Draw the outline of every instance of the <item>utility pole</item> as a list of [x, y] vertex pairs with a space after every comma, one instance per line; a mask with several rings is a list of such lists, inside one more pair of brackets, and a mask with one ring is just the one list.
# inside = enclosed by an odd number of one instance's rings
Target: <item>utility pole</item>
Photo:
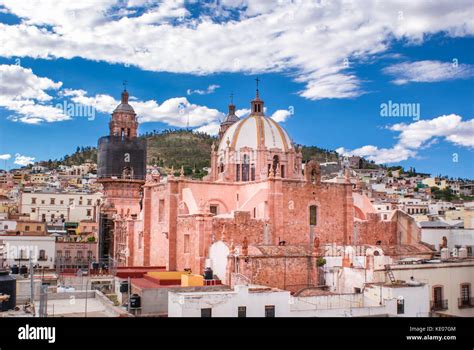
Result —
[[87, 280], [86, 281], [85, 298], [85, 313], [84, 317], [87, 318], [87, 314], [88, 300], [88, 285], [90, 281], [90, 279], [89, 279]]
[[34, 251], [30, 250], [29, 264], [30, 274], [31, 293], [31, 300], [33, 312], [33, 316], [35, 316], [35, 311], [34, 288], [34, 277], [33, 258], [33, 252]]

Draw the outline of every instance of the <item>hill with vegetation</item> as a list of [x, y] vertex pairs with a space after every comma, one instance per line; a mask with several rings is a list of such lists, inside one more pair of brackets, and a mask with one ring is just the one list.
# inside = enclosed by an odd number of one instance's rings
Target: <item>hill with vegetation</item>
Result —
[[[185, 175], [199, 178], [205, 175], [203, 168], [210, 167], [210, 154], [211, 146], [214, 141], [217, 146], [217, 138], [204, 133], [193, 132], [192, 130], [178, 129], [174, 130], [170, 130], [157, 131], [146, 133], [139, 137], [147, 139], [147, 164], [154, 165], [168, 170], [173, 167], [177, 175], [182, 165], [184, 167]], [[49, 160], [38, 163], [51, 168], [55, 168], [61, 165], [78, 165], [88, 161], [97, 163], [97, 149], [94, 147], [82, 147], [78, 146], [75, 152], [58, 160]], [[302, 146], [303, 162], [314, 159], [320, 162], [334, 162], [338, 161], [338, 154], [334, 151], [313, 146]]]
[[161, 168], [169, 169], [173, 167], [178, 175], [180, 167], [183, 167], [185, 175], [199, 178], [205, 175], [203, 168], [210, 166], [210, 156], [211, 146], [214, 141], [217, 145], [217, 138], [204, 133], [193, 132], [190, 130], [167, 130], [157, 133], [150, 133], [140, 136], [147, 139], [147, 163], [151, 165], [156, 165]]

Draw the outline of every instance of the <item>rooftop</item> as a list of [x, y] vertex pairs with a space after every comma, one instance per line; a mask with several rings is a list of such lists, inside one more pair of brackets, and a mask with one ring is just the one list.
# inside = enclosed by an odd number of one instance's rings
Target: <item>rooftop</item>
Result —
[[474, 266], [474, 257], [470, 257], [466, 258], [451, 258], [446, 260], [442, 260], [436, 259], [428, 260], [420, 259], [409, 263], [405, 262], [399, 262], [390, 265], [391, 269], [396, 270], [419, 269], [442, 268], [463, 267]]

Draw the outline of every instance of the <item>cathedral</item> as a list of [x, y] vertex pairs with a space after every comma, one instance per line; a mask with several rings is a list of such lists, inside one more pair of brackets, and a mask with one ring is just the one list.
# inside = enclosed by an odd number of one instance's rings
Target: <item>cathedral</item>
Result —
[[[249, 282], [294, 291], [310, 286], [317, 286], [320, 261], [330, 247], [352, 247], [377, 246], [393, 255], [401, 254], [424, 255], [429, 251], [419, 244], [420, 232], [406, 214], [397, 211], [386, 221], [381, 220], [367, 197], [356, 191], [350, 181], [348, 171], [337, 181], [322, 181], [319, 165], [314, 159], [303, 164], [302, 148], [295, 146], [284, 128], [265, 114], [264, 103], [257, 88], [255, 97], [250, 104], [250, 114], [241, 119], [235, 115], [236, 106], [232, 103], [219, 131], [218, 144], [213, 144], [210, 150], [210, 173], [200, 181], [186, 178], [182, 169], [181, 176], [167, 175], [152, 171], [142, 178], [146, 151], [137, 139], [136, 113], [128, 103], [128, 92], [114, 112], [110, 123], [111, 134], [105, 143], [116, 142], [114, 150], [101, 152], [99, 143], [99, 178], [104, 186], [105, 202], [101, 210], [101, 237], [107, 239], [110, 255], [122, 266], [159, 266], [171, 271], [189, 270], [202, 274], [205, 268], [212, 268], [213, 273], [225, 284], [232, 284], [238, 278]], [[134, 154], [135, 162], [111, 161], [107, 164], [107, 158], [118, 159]], [[343, 254], [346, 264], [352, 264], [349, 257]], [[135, 152], [127, 152], [130, 148], [136, 147]]]

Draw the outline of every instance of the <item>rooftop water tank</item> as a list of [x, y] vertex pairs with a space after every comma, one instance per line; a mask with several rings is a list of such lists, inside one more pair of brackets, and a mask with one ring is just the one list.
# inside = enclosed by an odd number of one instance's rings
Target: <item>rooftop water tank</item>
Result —
[[212, 280], [213, 278], [213, 271], [210, 267], [206, 267], [204, 270], [204, 279], [207, 280]]
[[406, 281], [406, 284], [410, 286], [420, 286], [422, 283], [420, 281], [413, 279]]
[[468, 254], [467, 253], [467, 248], [465, 247], [461, 247], [459, 250], [458, 254], [459, 258], [467, 258]]
[[130, 296], [130, 308], [140, 308], [141, 306], [141, 299], [140, 295], [136, 294], [132, 294], [132, 296]]
[[26, 265], [22, 265], [19, 269], [19, 273], [22, 275], [24, 275], [28, 274], [28, 269]]
[[0, 295], [7, 295], [10, 297], [6, 300], [0, 302], [0, 311], [6, 311], [14, 309], [16, 305], [16, 279], [9, 274], [9, 271], [4, 270], [0, 270]]

